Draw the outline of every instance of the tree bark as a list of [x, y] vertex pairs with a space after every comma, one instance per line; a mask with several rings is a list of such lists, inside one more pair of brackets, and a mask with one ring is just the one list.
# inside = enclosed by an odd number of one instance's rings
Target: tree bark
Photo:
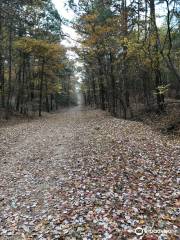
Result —
[[156, 22], [155, 7], [155, 2], [154, 0], [150, 0], [150, 9], [151, 25], [151, 29], [152, 35], [153, 33], [155, 37], [154, 52], [154, 58], [153, 62], [154, 62], [153, 70], [155, 74], [155, 79], [156, 93], [157, 99], [156, 97], [158, 109], [161, 111], [165, 110], [164, 109], [164, 95], [160, 93], [159, 88], [159, 87], [162, 83], [161, 78], [160, 64], [159, 60], [160, 48], [159, 43], [160, 45], [158, 31]]
[[115, 85], [115, 79], [114, 74], [113, 61], [113, 57], [111, 52], [110, 54], [110, 65], [111, 77], [111, 81], [112, 97], [112, 104], [111, 102], [112, 106], [112, 115], [115, 116], [116, 116], [116, 100]]
[[4, 96], [5, 98], [4, 93], [5, 95], [4, 88], [4, 71], [3, 56], [2, 57], [3, 53], [3, 36], [2, 32], [3, 34], [2, 27], [2, 3], [0, 3], [0, 84], [1, 100], [1, 105], [3, 109], [5, 106], [5, 100]]
[[44, 66], [45, 62], [44, 64], [44, 59], [42, 60], [41, 75], [40, 83], [39, 98], [39, 117], [43, 116], [42, 115], [42, 103], [43, 89], [44, 75]]
[[98, 57], [98, 63], [99, 67], [98, 65], [99, 71], [99, 81], [100, 97], [100, 101], [101, 109], [104, 110], [105, 110], [105, 91], [104, 87], [103, 78], [102, 66], [100, 57]]
[[12, 92], [10, 91], [12, 91], [11, 86], [12, 88], [12, 22], [10, 22], [9, 29], [9, 44], [8, 48], [9, 52], [8, 69], [8, 91], [7, 98], [6, 113], [6, 119], [10, 118], [9, 117], [9, 115], [11, 104], [11, 96]]

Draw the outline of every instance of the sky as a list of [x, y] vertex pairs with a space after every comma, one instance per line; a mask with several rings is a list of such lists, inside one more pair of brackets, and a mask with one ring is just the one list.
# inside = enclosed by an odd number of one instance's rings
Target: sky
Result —
[[[66, 0], [52, 0], [61, 17], [62, 17], [71, 21], [75, 16], [75, 14], [69, 8], [67, 11], [67, 7], [64, 6]], [[72, 40], [73, 38], [75, 41], [78, 37], [74, 29], [68, 26], [63, 25], [62, 28], [64, 33], [70, 36], [69, 39], [67, 36], [62, 42], [66, 47], [70, 47], [74, 46], [76, 42]]]
[[[61, 43], [67, 47], [72, 47], [76, 45], [77, 45], [76, 40], [78, 39], [78, 35], [77, 34], [73, 28], [69, 26], [67, 26], [63, 24], [62, 27], [63, 32], [69, 36], [70, 37], [65, 37], [65, 38]], [[75, 15], [72, 10], [68, 9], [67, 11], [67, 7], [64, 6], [66, 0], [52, 0], [61, 17], [62, 17], [70, 21], [75, 17]], [[78, 67], [83, 65], [77, 60], [77, 56], [74, 51], [68, 50], [67, 53], [68, 57], [71, 59], [75, 60], [75, 66]], [[81, 81], [81, 73], [76, 72], [75, 76], [78, 78], [78, 81]]]

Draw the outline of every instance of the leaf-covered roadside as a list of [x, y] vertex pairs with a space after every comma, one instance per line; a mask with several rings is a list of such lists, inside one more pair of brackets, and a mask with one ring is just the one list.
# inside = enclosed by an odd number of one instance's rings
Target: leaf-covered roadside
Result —
[[[49, 117], [30, 122], [4, 128], [0, 130], [1, 149], [0, 154], [0, 233], [1, 239], [104, 239], [141, 239], [146, 236], [137, 236], [134, 232], [137, 227], [155, 227], [152, 229], [169, 231], [168, 239], [178, 239], [178, 211], [179, 207], [178, 186], [180, 178], [178, 178], [178, 164], [180, 153], [180, 145], [178, 140], [173, 141], [164, 136], [152, 131], [150, 127], [136, 122], [115, 119], [100, 111], [91, 110], [85, 111], [70, 110], [59, 114], [54, 114]], [[165, 239], [160, 232], [156, 237], [161, 235], [161, 239]], [[146, 237], [152, 234], [147, 233]]]

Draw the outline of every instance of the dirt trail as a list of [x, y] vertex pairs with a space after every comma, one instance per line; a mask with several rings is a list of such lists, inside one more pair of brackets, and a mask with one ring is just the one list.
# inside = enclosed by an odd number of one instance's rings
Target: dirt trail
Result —
[[180, 152], [180, 146], [178, 142], [168, 140], [165, 136], [160, 135], [141, 123], [116, 119], [100, 111], [94, 110], [86, 110], [79, 107], [49, 115], [40, 119], [11, 126], [0, 128], [0, 239], [13, 239], [17, 240], [26, 239], [105, 239], [141, 239], [134, 233], [137, 227], [145, 228], [154, 225], [154, 229], [159, 230], [158, 236], [168, 235], [168, 239], [178, 239], [177, 227], [179, 211], [178, 185], [180, 181], [177, 174]]

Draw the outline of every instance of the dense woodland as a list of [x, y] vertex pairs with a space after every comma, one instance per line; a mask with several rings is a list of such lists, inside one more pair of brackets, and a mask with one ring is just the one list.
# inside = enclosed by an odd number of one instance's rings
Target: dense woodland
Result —
[[[81, 88], [84, 98], [85, 104], [109, 111], [112, 115], [127, 118], [132, 117], [138, 113], [151, 110], [162, 112], [166, 110], [166, 103], [168, 99], [180, 97], [180, 2], [176, 0], [99, 0], [68, 0], [67, 3], [77, 16], [72, 23], [79, 36], [77, 47], [72, 47], [78, 56], [78, 61], [82, 61], [82, 67], [78, 68], [82, 77]], [[60, 43], [63, 39], [62, 20], [51, 0], [28, 1], [24, 0], [1, 0], [0, 5], [0, 111], [7, 119], [14, 111], [25, 115], [38, 112], [40, 117], [42, 111], [48, 111], [56, 110], [59, 105], [70, 105], [76, 103], [76, 91], [75, 64], [67, 55], [67, 48]]]
[[68, 59], [65, 47], [60, 43], [63, 38], [63, 34], [61, 28], [62, 21], [59, 14], [50, 0], [1, 0], [0, 3], [0, 110], [7, 119], [13, 112], [18, 112], [26, 115], [32, 113], [38, 112], [41, 117], [41, 112], [45, 110], [48, 112], [57, 108], [59, 104], [64, 105], [72, 104], [75, 100], [74, 91], [75, 93], [75, 83], [73, 73], [74, 63]]
[[160, 112], [164, 111], [166, 107], [166, 99], [173, 98], [180, 98], [180, 1], [176, 0], [95, 0], [81, 0], [77, 1], [69, 0], [69, 7], [77, 14], [77, 18], [73, 24], [80, 36], [79, 42], [80, 47], [75, 49], [84, 65], [83, 68], [83, 79], [82, 90], [86, 104], [100, 108], [104, 110], [106, 109], [115, 116], [120, 116], [125, 118], [134, 116], [137, 112], [153, 110]]

